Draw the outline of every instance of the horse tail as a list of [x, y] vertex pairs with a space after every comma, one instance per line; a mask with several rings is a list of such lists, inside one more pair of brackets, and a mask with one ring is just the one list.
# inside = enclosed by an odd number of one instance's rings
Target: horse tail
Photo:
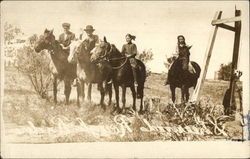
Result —
[[200, 67], [196, 62], [192, 61], [191, 62], [191, 63], [194, 68], [196, 72], [197, 78], [199, 78], [201, 72], [201, 68]]
[[146, 80], [146, 67], [143, 62], [137, 59], [137, 63], [138, 71], [137, 73], [138, 75], [137, 79], [138, 77], [138, 82], [137, 93], [138, 93], [141, 99], [144, 95], [144, 84]]

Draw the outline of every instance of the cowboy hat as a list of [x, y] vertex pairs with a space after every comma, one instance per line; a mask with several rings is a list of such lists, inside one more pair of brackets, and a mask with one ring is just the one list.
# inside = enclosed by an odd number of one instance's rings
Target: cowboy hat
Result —
[[95, 30], [92, 25], [87, 25], [85, 29], [83, 30], [86, 31], [95, 31]]
[[70, 24], [68, 23], [63, 23], [62, 26], [64, 28], [70, 28]]

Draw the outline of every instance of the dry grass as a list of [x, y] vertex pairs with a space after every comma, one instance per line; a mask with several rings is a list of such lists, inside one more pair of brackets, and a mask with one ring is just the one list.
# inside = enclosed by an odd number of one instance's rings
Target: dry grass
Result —
[[[115, 104], [108, 106], [105, 113], [98, 104], [99, 98], [99, 94], [94, 86], [93, 91], [93, 103], [85, 101], [80, 109], [76, 106], [75, 94], [76, 90], [73, 88], [71, 97], [71, 101], [69, 105], [64, 105], [64, 97], [62, 84], [59, 85], [59, 103], [55, 105], [52, 101], [47, 101], [39, 97], [35, 92], [27, 79], [15, 69], [5, 71], [4, 103], [2, 109], [7, 135], [10, 139], [10, 142], [41, 143], [66, 142], [83, 142], [106, 141], [120, 141], [124, 142], [145, 141], [177, 141], [214, 140], [215, 134], [210, 135], [206, 134], [201, 135], [186, 133], [181, 133], [176, 131], [180, 125], [181, 127], [189, 126], [191, 130], [194, 125], [197, 129], [202, 130], [201, 126], [194, 122], [192, 114], [193, 108], [197, 108], [196, 112], [208, 109], [213, 106], [221, 105], [224, 93], [228, 86], [228, 82], [210, 81], [206, 81], [202, 93], [203, 99], [193, 107], [190, 107], [191, 116], [184, 112], [181, 119], [180, 116], [171, 105], [168, 104], [170, 97], [170, 93], [169, 88], [163, 85], [165, 79], [164, 75], [151, 74], [146, 80], [145, 98], [160, 97], [160, 103], [154, 105], [154, 110], [143, 115], [127, 115], [126, 119], [129, 126], [133, 132], [129, 132], [114, 121], [114, 117], [110, 113]], [[225, 126], [229, 129], [224, 131], [232, 138], [238, 138], [242, 135], [240, 124], [231, 122]], [[141, 131], [141, 127], [147, 127], [142, 119], [146, 119], [150, 124], [155, 126], [170, 127], [174, 130], [170, 132], [153, 131], [149, 132]], [[131, 105], [131, 96], [130, 91], [127, 91], [127, 106]], [[182, 113], [183, 105], [176, 105], [176, 108]], [[220, 115], [221, 110], [215, 110], [215, 117]], [[212, 125], [207, 124], [207, 128], [213, 130]], [[85, 123], [89, 130], [83, 128]], [[181, 98], [178, 94], [176, 98]], [[203, 109], [198, 111], [198, 108]], [[184, 118], [189, 120], [184, 121]], [[207, 119], [203, 117], [205, 121]]]

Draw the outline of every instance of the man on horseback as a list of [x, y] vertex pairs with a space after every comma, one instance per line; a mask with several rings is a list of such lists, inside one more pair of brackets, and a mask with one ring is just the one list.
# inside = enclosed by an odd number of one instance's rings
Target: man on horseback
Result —
[[[184, 47], [192, 48], [190, 47], [192, 46], [186, 45], [185, 38], [183, 35], [179, 35], [177, 38], [178, 42], [177, 43], [175, 54], [173, 54], [173, 58], [177, 60], [181, 60], [183, 65], [182, 64], [183, 70], [188, 71], [189, 63], [190, 59], [189, 61], [189, 54], [188, 56], [185, 52], [181, 51]], [[171, 65], [169, 69], [168, 76], [166, 81], [164, 85], [168, 85], [169, 83], [169, 76], [173, 71], [171, 69], [173, 65], [176, 62], [174, 61]]]
[[84, 28], [85, 33], [86, 31], [87, 37], [83, 40], [83, 34], [80, 34], [80, 35], [79, 39], [85, 41], [86, 43], [87, 41], [88, 46], [87, 48], [90, 53], [95, 47], [97, 43], [98, 44], [99, 43], [99, 39], [98, 35], [94, 35], [93, 33], [95, 30], [92, 25], [87, 25], [85, 29]]
[[127, 43], [128, 44], [124, 44], [122, 48], [122, 51], [121, 52], [125, 55], [129, 57], [130, 64], [132, 68], [134, 80], [134, 83], [137, 88], [138, 84], [138, 83], [136, 71], [137, 63], [135, 57], [137, 53], [137, 48], [135, 44], [131, 42], [133, 41], [131, 40], [135, 40], [136, 36], [130, 35], [132, 34], [128, 34], [125, 36]]
[[64, 30], [64, 33], [60, 34], [59, 39], [60, 40], [58, 40], [62, 47], [65, 52], [69, 54], [69, 48], [70, 50], [69, 45], [70, 45], [72, 40], [75, 40], [75, 34], [68, 30], [70, 30], [70, 24], [68, 23], [63, 23], [62, 26]]

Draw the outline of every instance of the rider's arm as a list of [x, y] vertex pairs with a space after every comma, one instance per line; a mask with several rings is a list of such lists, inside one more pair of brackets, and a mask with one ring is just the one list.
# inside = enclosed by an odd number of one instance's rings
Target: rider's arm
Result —
[[179, 56], [179, 48], [177, 44], [175, 51], [176, 52], [172, 54], [174, 55], [172, 56], [177, 57]]
[[72, 33], [71, 40], [76, 40], [76, 37], [74, 33]]
[[137, 47], [134, 43], [132, 46], [132, 55], [137, 54], [138, 50], [137, 52]]
[[98, 35], [95, 35], [95, 46], [97, 46], [100, 42]]

